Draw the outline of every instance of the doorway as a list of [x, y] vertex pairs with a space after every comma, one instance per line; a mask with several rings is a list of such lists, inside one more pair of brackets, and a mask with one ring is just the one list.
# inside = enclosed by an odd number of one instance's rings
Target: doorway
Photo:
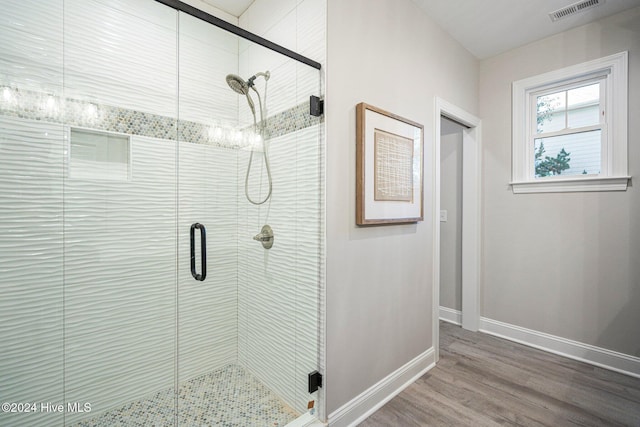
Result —
[[441, 128], [440, 135], [440, 210], [439, 220], [440, 224], [440, 284], [439, 319], [459, 325], [461, 324], [462, 302], [462, 219], [463, 207], [462, 203], [463, 141], [463, 132], [466, 127], [442, 115], [440, 121]]
[[[435, 187], [433, 205], [434, 213], [434, 252], [433, 331], [436, 361], [439, 357], [439, 321], [442, 315], [450, 321], [457, 321], [465, 330], [478, 331], [480, 313], [479, 300], [480, 218], [481, 123], [479, 119], [460, 108], [440, 98], [436, 98], [434, 148], [434, 176]], [[447, 251], [443, 260], [448, 271], [441, 271], [441, 247], [443, 243]], [[441, 301], [441, 291], [442, 278], [448, 281]], [[445, 153], [446, 163], [441, 165], [442, 148], [446, 142]], [[441, 243], [442, 224], [447, 224], [444, 237], [446, 241]], [[441, 311], [441, 302], [450, 306]], [[445, 203], [450, 206], [442, 206], [443, 191]], [[453, 190], [456, 194], [452, 198]]]

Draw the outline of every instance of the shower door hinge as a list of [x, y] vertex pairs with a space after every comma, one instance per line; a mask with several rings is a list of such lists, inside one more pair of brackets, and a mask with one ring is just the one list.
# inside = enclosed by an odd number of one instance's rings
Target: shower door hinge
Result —
[[318, 390], [318, 388], [322, 387], [322, 378], [323, 380], [322, 373], [321, 375], [318, 371], [314, 371], [308, 374], [309, 383], [308, 388], [309, 393], [312, 393]]
[[320, 99], [319, 97], [315, 96], [311, 95], [313, 96], [310, 96], [310, 115], [317, 117], [318, 117], [324, 114], [324, 100]]

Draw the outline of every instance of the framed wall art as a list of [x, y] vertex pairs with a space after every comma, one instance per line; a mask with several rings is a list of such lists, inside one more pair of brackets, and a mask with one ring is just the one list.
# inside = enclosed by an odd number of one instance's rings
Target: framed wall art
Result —
[[374, 225], [417, 222], [423, 220], [423, 125], [364, 103], [356, 105], [356, 224], [361, 225]]

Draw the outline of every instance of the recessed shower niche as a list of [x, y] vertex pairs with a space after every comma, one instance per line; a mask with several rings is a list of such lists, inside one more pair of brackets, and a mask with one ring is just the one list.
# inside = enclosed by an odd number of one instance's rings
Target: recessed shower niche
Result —
[[[119, 1], [107, 0], [9, 0], [0, 19], [0, 252], [0, 394], [4, 401], [61, 404], [65, 410], [0, 412], [0, 426], [207, 425], [285, 425], [301, 416], [311, 419], [322, 409], [321, 390], [309, 394], [308, 373], [320, 370], [319, 339], [323, 269], [323, 173], [322, 118], [309, 115], [309, 95], [322, 95], [319, 70], [313, 61], [302, 62], [154, 0]], [[268, 251], [253, 239], [267, 223], [277, 238]], [[245, 94], [232, 90], [225, 77], [235, 75], [248, 86], [256, 119]], [[269, 69], [269, 79], [252, 76]], [[206, 268], [204, 280], [194, 278]]]
[[74, 128], [69, 128], [69, 144], [68, 177], [79, 179], [101, 179], [127, 181], [130, 177], [130, 136], [97, 131]]

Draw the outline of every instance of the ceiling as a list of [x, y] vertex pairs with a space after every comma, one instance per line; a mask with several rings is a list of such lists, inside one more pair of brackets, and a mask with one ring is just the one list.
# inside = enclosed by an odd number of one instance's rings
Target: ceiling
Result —
[[238, 17], [243, 14], [254, 1], [255, 0], [203, 0], [204, 2], [236, 17]]
[[484, 59], [512, 49], [622, 11], [640, 5], [640, 0], [607, 0], [601, 5], [553, 22], [547, 14], [577, 2], [575, 0], [412, 0], [418, 5], [455, 39], [479, 59]]
[[[604, 0], [603, 4], [557, 21], [553, 23], [547, 14], [576, 2], [576, 0], [411, 0], [424, 10], [443, 28], [477, 58], [484, 59], [549, 36], [640, 5], [640, 0]], [[202, 0], [238, 18], [255, 0]]]

